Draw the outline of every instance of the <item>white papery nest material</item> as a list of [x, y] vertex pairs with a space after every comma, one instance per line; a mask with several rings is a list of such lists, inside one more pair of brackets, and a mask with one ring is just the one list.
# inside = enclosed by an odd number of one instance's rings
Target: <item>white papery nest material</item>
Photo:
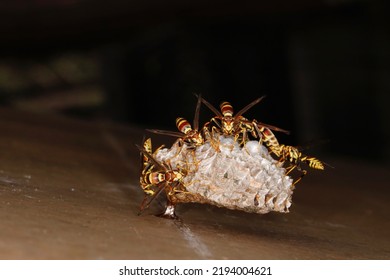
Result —
[[163, 161], [171, 165], [173, 169], [186, 169], [187, 173], [183, 181], [186, 192], [177, 192], [172, 197], [173, 203], [186, 203], [190, 202], [205, 203], [227, 208], [263, 214], [272, 211], [287, 212], [291, 204], [291, 199], [293, 191], [292, 179], [285, 174], [286, 171], [282, 164], [273, 159], [266, 148], [257, 141], [249, 141], [242, 147], [230, 136], [220, 136], [218, 141], [214, 141], [212, 145], [209, 141], [193, 150], [188, 149], [186, 145], [180, 146], [177, 141], [170, 149], [160, 149], [155, 156], [158, 161]]

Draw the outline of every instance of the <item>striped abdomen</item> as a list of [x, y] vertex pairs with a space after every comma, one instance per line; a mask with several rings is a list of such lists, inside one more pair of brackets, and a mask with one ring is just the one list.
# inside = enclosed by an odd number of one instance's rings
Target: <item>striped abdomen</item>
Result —
[[180, 117], [176, 119], [176, 125], [179, 131], [185, 134], [189, 134], [188, 133], [193, 130], [192, 129], [191, 124], [185, 119]]
[[182, 138], [188, 144], [192, 146], [192, 145], [199, 146], [203, 144], [204, 142], [202, 135], [196, 130], [192, 129], [191, 124], [185, 119], [180, 117], [176, 119], [176, 124], [179, 131], [186, 135]]
[[231, 135], [235, 133], [234, 128], [233, 108], [231, 104], [228, 102], [222, 102], [220, 105], [221, 112], [223, 116], [221, 119], [222, 133], [225, 135]]
[[144, 179], [145, 183], [153, 185], [157, 185], [163, 182], [170, 183], [181, 180], [183, 176], [179, 171], [167, 171], [165, 172], [151, 172], [147, 174], [145, 174]]
[[309, 167], [315, 169], [324, 170], [324, 166], [322, 162], [316, 158], [314, 157], [310, 157], [302, 154], [296, 147], [290, 146], [281, 145], [282, 157], [286, 160], [287, 160], [296, 165], [297, 165], [301, 162], [302, 162], [306, 163]]
[[152, 172], [146, 175], [148, 176], [145, 177], [145, 181], [150, 184], [155, 185], [160, 184], [158, 183], [164, 182], [166, 178], [165, 173], [159, 172]]
[[259, 130], [261, 133], [262, 134], [258, 136], [262, 138], [262, 142], [277, 156], [280, 156], [282, 151], [278, 141], [277, 139], [270, 129], [267, 128], [262, 126], [258, 126]]
[[222, 102], [220, 105], [221, 112], [224, 117], [233, 117], [233, 109], [232, 105], [228, 102], [224, 101], [226, 102]]
[[305, 162], [308, 166], [314, 169], [324, 170], [324, 166], [322, 162], [316, 158], [315, 157], [311, 157], [305, 156], [300, 160], [305, 161]]

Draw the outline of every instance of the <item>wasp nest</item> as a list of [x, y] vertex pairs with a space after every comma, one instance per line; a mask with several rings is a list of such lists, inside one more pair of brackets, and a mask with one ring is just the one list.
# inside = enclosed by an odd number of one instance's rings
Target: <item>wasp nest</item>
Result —
[[[287, 133], [289, 132], [271, 125], [267, 125], [256, 120], [249, 120], [241, 115], [250, 108], [260, 102], [262, 98], [258, 98], [234, 115], [233, 108], [227, 101], [220, 104], [220, 112], [204, 99], [198, 96], [193, 127], [188, 121], [182, 118], [177, 118], [176, 124], [179, 131], [175, 132], [159, 130], [150, 130], [155, 133], [174, 136], [178, 138], [171, 148], [159, 148], [153, 152], [151, 139], [147, 139], [143, 144], [143, 148], [138, 147], [142, 153], [142, 161], [143, 167], [140, 178], [140, 184], [145, 194], [145, 198], [141, 205], [141, 212], [160, 194], [166, 192], [168, 203], [164, 216], [169, 217], [174, 217], [175, 205], [179, 203], [206, 203], [227, 208], [262, 214], [272, 211], [287, 212], [291, 204], [291, 198], [294, 186], [308, 172], [300, 166], [305, 164], [314, 169], [323, 170], [324, 164], [316, 158], [302, 154], [296, 147], [280, 144], [271, 130]], [[211, 109], [216, 115], [200, 129], [198, 122], [201, 102]], [[301, 171], [301, 176], [294, 180], [288, 175], [294, 170]]]
[[285, 174], [285, 170], [280, 163], [273, 159], [266, 148], [257, 141], [248, 141], [244, 146], [240, 146], [231, 136], [220, 136], [217, 145], [208, 141], [195, 149], [190, 149], [186, 146], [180, 146], [177, 141], [170, 149], [160, 149], [155, 156], [158, 161], [168, 163], [174, 168], [180, 168], [187, 171], [182, 182], [186, 189], [182, 192], [176, 192], [171, 198], [172, 203], [186, 203], [191, 202], [211, 204], [220, 207], [263, 214], [272, 211], [287, 212], [291, 204], [291, 198], [293, 191], [292, 179]]

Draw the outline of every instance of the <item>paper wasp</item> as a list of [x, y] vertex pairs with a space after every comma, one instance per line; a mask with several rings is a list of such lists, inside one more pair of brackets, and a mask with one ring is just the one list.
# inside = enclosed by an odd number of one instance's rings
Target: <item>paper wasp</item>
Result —
[[171, 165], [165, 162], [160, 163], [155, 159], [154, 154], [157, 152], [151, 153], [151, 140], [147, 139], [144, 143], [144, 149], [137, 145], [136, 146], [142, 154], [143, 169], [140, 178], [140, 184], [145, 193], [145, 197], [140, 206], [140, 212], [141, 214], [165, 189], [168, 199], [174, 194], [178, 192], [184, 192], [185, 188], [182, 182], [187, 173], [185, 169], [178, 167], [177, 169], [173, 169]]
[[[154, 162], [148, 157], [143, 152], [138, 146], [136, 145], [138, 149], [140, 149], [141, 153], [142, 162], [141, 169], [141, 173], [140, 182], [145, 194], [152, 195], [154, 194], [154, 190], [152, 190], [153, 185], [149, 184], [145, 184], [143, 180], [144, 175], [147, 173], [151, 173], [153, 170], [155, 166]], [[155, 152], [152, 151], [152, 147], [151, 138], [149, 138], [143, 141], [143, 150], [150, 154], [154, 156], [158, 151], [159, 150], [165, 146], [163, 145], [161, 146], [155, 150]]]
[[204, 144], [204, 139], [202, 135], [199, 131], [199, 115], [201, 103], [201, 97], [199, 96], [195, 110], [195, 114], [193, 122], [193, 126], [185, 119], [180, 117], [176, 119], [176, 125], [179, 131], [179, 132], [170, 131], [153, 129], [147, 130], [154, 133], [172, 136], [178, 137], [178, 141], [182, 144], [184, 143], [188, 145], [189, 148], [194, 148], [203, 144]]
[[295, 168], [302, 173], [298, 179], [293, 182], [293, 185], [297, 184], [307, 174], [307, 170], [306, 170], [301, 167], [301, 163], [305, 163], [307, 165], [311, 168], [319, 170], [324, 170], [324, 163], [317, 159], [317, 158], [305, 155], [299, 151], [300, 150], [296, 147], [285, 145], [281, 144], [283, 145], [279, 145], [279, 153], [280, 157], [279, 161], [283, 162], [287, 162], [291, 164], [286, 168], [286, 175], [289, 175]]
[[279, 144], [271, 130], [277, 131], [289, 134], [289, 131], [270, 125], [260, 122], [255, 119], [251, 121], [244, 117], [242, 115], [251, 108], [262, 100], [266, 96], [264, 96], [255, 100], [243, 108], [234, 115], [233, 114], [233, 108], [231, 104], [225, 101], [220, 104], [220, 108], [221, 112], [216, 109], [216, 108], [203, 98], [199, 97], [204, 104], [213, 112], [217, 115], [204, 125], [207, 127], [213, 123], [216, 125], [211, 127], [213, 132], [219, 132], [225, 135], [233, 135], [236, 141], [240, 139], [240, 143], [244, 144], [249, 140], [248, 134], [251, 134], [254, 138], [258, 138], [262, 143], [263, 141], [271, 151], [277, 151]]

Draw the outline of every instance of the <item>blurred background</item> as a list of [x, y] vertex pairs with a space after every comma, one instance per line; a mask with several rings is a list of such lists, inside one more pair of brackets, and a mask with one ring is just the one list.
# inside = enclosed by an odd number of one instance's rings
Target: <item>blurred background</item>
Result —
[[[276, 134], [281, 143], [293, 145], [314, 146], [305, 153], [312, 154], [324, 153], [376, 162], [389, 162], [390, 154], [389, 104], [390, 100], [390, 4], [379, 0], [335, 0], [313, 1], [306, 0], [246, 1], [198, 1], [64, 0], [2, 0], [0, 6], [0, 106], [42, 113], [61, 114], [86, 120], [108, 120], [139, 127], [175, 130], [175, 120], [179, 115], [192, 121], [196, 102], [195, 93], [200, 93], [217, 108], [221, 101], [229, 100], [237, 111], [258, 97], [266, 95], [264, 100], [244, 115], [249, 118], [284, 128], [293, 132], [290, 136]], [[204, 105], [201, 110], [202, 122], [210, 118], [212, 114]]]

